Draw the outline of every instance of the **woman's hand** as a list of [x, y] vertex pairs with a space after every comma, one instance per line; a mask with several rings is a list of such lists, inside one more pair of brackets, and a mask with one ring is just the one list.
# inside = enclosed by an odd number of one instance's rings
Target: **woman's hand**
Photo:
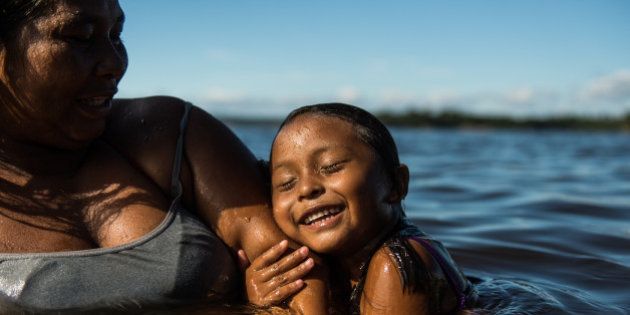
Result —
[[300, 291], [304, 286], [304, 282], [302, 278], [309, 273], [314, 266], [314, 262], [312, 258], [308, 258], [309, 251], [307, 247], [302, 247], [283, 257], [282, 256], [288, 248], [288, 241], [283, 240], [262, 254], [249, 265], [249, 260], [244, 250], [238, 250], [239, 264], [245, 273], [247, 296], [249, 301], [254, 304], [261, 306], [266, 306], [277, 305], [294, 294]]

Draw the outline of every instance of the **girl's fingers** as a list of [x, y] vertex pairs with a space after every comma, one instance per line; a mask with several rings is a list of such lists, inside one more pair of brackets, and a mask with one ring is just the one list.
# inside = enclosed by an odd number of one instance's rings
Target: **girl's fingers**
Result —
[[292, 269], [284, 273], [277, 275], [272, 278], [267, 283], [271, 288], [280, 287], [287, 284], [301, 279], [305, 276], [312, 270], [314, 266], [314, 262], [312, 258], [308, 258], [308, 259]]
[[252, 264], [252, 268], [256, 271], [258, 271], [276, 262], [286, 250], [288, 247], [288, 240], [283, 240], [266, 251], [254, 260]]
[[303, 246], [290, 254], [277, 261], [265, 268], [260, 270], [260, 274], [263, 279], [270, 279], [274, 277], [280, 276], [290, 270], [299, 266], [308, 256], [309, 251], [307, 247]]
[[301, 290], [304, 285], [303, 280], [299, 279], [283, 286], [279, 287], [266, 296], [264, 300], [264, 304], [269, 305], [277, 305], [286, 299], [290, 297]]

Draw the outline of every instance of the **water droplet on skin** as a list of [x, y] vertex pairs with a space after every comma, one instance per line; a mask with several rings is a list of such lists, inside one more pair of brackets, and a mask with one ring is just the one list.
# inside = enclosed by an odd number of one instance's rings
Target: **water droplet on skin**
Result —
[[140, 121], [141, 124], [145, 124], [145, 119], [143, 118], [141, 118]]
[[251, 219], [249, 218], [251, 217], [244, 217], [243, 220], [247, 223], [249, 223]]

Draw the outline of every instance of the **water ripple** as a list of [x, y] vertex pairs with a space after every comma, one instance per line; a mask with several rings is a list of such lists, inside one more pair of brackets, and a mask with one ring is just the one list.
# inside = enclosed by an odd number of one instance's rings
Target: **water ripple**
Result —
[[[480, 132], [391, 128], [398, 145], [401, 161], [410, 167], [411, 179], [409, 193], [404, 203], [408, 216], [424, 230], [443, 242], [468, 276], [475, 277], [480, 295], [479, 313], [500, 314], [630, 314], [630, 205], [630, 134], [618, 133], [507, 131]], [[266, 158], [276, 127], [246, 126], [235, 130], [258, 157]]]

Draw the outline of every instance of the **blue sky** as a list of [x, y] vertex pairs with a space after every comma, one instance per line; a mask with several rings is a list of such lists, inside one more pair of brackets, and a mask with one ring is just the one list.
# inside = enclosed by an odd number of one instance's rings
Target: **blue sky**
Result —
[[137, 97], [158, 94], [172, 95], [191, 101], [219, 116], [283, 116], [296, 106], [320, 102], [339, 101], [348, 102], [373, 110], [456, 110], [485, 114], [505, 114], [515, 116], [543, 116], [569, 114], [590, 115], [617, 115], [630, 112], [630, 1], [618, 0], [445, 1], [299, 0], [119, 0], [128, 17], [123, 35], [130, 57], [129, 69], [120, 86], [119, 97]]

